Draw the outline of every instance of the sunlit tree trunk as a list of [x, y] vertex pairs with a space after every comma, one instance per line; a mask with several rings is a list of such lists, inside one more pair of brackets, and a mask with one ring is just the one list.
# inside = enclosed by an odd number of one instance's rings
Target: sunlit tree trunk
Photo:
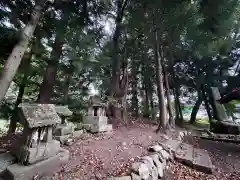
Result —
[[174, 128], [175, 124], [175, 121], [173, 115], [173, 110], [171, 105], [170, 90], [169, 86], [168, 77], [169, 77], [167, 71], [166, 73], [166, 69], [164, 69], [164, 73], [165, 85], [166, 93], [167, 101], [167, 105], [169, 116], [169, 122]]
[[29, 76], [29, 69], [33, 53], [32, 51], [31, 51], [28, 56], [27, 59], [24, 60], [24, 66], [23, 68], [25, 72], [20, 85], [19, 86], [19, 90], [18, 94], [17, 99], [14, 106], [15, 106], [13, 111], [12, 116], [10, 120], [10, 123], [8, 132], [9, 136], [10, 134], [15, 133], [17, 121], [18, 118], [17, 113], [17, 109], [19, 104], [22, 103], [22, 99], [24, 94], [25, 88], [26, 87]]
[[2, 101], [14, 77], [17, 71], [22, 59], [25, 52], [32, 37], [36, 27], [39, 21], [44, 4], [46, 0], [39, 0], [38, 4], [35, 7], [31, 15], [31, 19], [22, 31], [21, 36], [19, 41], [15, 46], [10, 55], [6, 61], [3, 68], [0, 79], [0, 101]]

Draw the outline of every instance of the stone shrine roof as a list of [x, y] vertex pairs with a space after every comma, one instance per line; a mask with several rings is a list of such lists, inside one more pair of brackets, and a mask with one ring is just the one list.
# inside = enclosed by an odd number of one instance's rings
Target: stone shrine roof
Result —
[[33, 104], [21, 103], [18, 107], [20, 118], [20, 123], [24, 125], [24, 126], [28, 126], [29, 128], [33, 128], [47, 126], [51, 126], [61, 122], [61, 118], [58, 115], [55, 109], [55, 105], [53, 104]]
[[73, 112], [69, 110], [68, 106], [55, 106], [55, 109], [57, 113], [63, 116], [70, 116], [74, 113]]
[[106, 103], [103, 102], [100, 97], [95, 96], [91, 96], [89, 100], [89, 105], [92, 107], [101, 107], [106, 108], [107, 107]]

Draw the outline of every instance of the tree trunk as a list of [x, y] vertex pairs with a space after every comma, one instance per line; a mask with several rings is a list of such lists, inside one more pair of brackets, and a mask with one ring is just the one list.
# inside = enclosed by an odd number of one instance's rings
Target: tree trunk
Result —
[[150, 114], [149, 111], [150, 113], [149, 108], [149, 95], [148, 88], [145, 84], [144, 87], [145, 92], [145, 96], [144, 100], [145, 98], [144, 105], [144, 112], [143, 117], [148, 118], [149, 118]]
[[32, 51], [31, 51], [28, 57], [25, 62], [24, 69], [25, 69], [25, 73], [20, 85], [19, 86], [19, 90], [16, 102], [15, 103], [14, 108], [10, 122], [8, 133], [9, 135], [13, 133], [15, 133], [17, 121], [18, 119], [18, 112], [17, 108], [18, 110], [18, 106], [21, 102], [22, 104], [22, 99], [24, 94], [25, 88], [26, 87], [29, 75], [29, 69], [33, 53]]
[[[117, 99], [119, 101], [123, 102], [124, 95], [125, 97], [126, 95], [126, 90], [128, 85], [128, 81], [127, 68], [126, 66], [122, 68], [123, 70], [123, 77], [124, 78], [120, 79], [121, 73], [121, 64], [124, 64], [123, 60], [122, 63], [119, 58], [119, 40], [121, 33], [121, 25], [124, 14], [124, 11], [128, 2], [128, 0], [118, 0], [116, 1], [117, 9], [117, 16], [115, 20], [116, 27], [114, 32], [113, 39], [113, 49], [112, 66], [112, 70], [111, 87], [110, 96]], [[117, 105], [117, 104], [112, 106], [112, 111], [119, 111]], [[113, 113], [115, 112], [111, 113], [116, 115], [120, 113]], [[127, 64], [126, 60], [125, 65]], [[126, 108], [127, 107], [123, 108], [126, 109]], [[123, 114], [122, 111], [121, 114]]]
[[71, 83], [72, 77], [72, 73], [68, 73], [66, 76], [65, 80], [64, 91], [63, 93], [64, 97], [64, 104], [68, 104], [68, 98], [69, 88]]
[[4, 68], [1, 74], [0, 81], [0, 101], [2, 101], [14, 77], [16, 73], [21, 62], [23, 56], [32, 37], [36, 27], [40, 18], [43, 7], [44, 4], [46, 0], [40, 0], [38, 4], [35, 7], [31, 15], [31, 19], [22, 31], [21, 36], [19, 41], [15, 46], [5, 63]]
[[131, 77], [132, 93], [132, 100], [131, 98], [132, 104], [132, 113], [133, 113], [132, 115], [136, 117], [138, 117], [138, 111], [139, 113], [138, 105], [139, 101], [138, 103], [138, 90], [137, 86], [138, 82], [137, 73], [138, 68], [136, 63], [133, 62], [132, 65], [132, 77], [131, 75], [132, 79]]
[[159, 52], [160, 47], [159, 46], [159, 42], [157, 31], [155, 33], [155, 58], [156, 68], [157, 86], [157, 90], [159, 106], [160, 115], [159, 116], [159, 125], [156, 131], [157, 132], [159, 132], [161, 128], [166, 129], [168, 124], [166, 120], [166, 109], [164, 93], [163, 76], [162, 66], [161, 59]]
[[[178, 88], [176, 84], [174, 88], [175, 90], [175, 105], [177, 109], [177, 111], [176, 120], [175, 120], [178, 125], [182, 125], [184, 119], [183, 117], [180, 101], [180, 95], [179, 90], [180, 92], [179, 86]], [[174, 82], [176, 82], [175, 80]]]
[[196, 116], [202, 103], [203, 99], [201, 93], [202, 92], [198, 92], [198, 98], [192, 110], [191, 115], [190, 123], [192, 124], [195, 123], [196, 119]]
[[143, 108], [144, 106], [143, 117], [148, 118], [149, 118], [150, 114], [149, 105], [149, 98], [150, 80], [149, 75], [147, 70], [148, 66], [147, 62], [146, 64], [145, 61], [145, 55], [144, 53], [143, 59], [142, 70], [143, 81], [142, 82], [144, 90], [144, 96], [146, 97], [143, 97], [144, 101]]
[[40, 90], [38, 98], [38, 102], [41, 103], [50, 103], [50, 100], [53, 92], [53, 88], [56, 80], [57, 71], [60, 57], [61, 57], [62, 53], [62, 47], [64, 43], [63, 37], [60, 37], [63, 35], [57, 34], [55, 40], [51, 54], [51, 57], [49, 61], [48, 62], [48, 66], [46, 70], [46, 72], [44, 76], [43, 81], [40, 87]]
[[151, 113], [151, 118], [154, 119], [156, 118], [154, 106], [153, 93], [150, 94], [150, 99]]
[[172, 107], [171, 105], [170, 90], [169, 86], [168, 77], [169, 77], [167, 71], [166, 73], [166, 69], [164, 69], [165, 86], [166, 92], [167, 102], [167, 106], [169, 114], [169, 123], [174, 127], [175, 127], [175, 123], [173, 115]]
[[209, 121], [212, 122], [211, 108], [210, 108], [208, 100], [206, 95], [205, 92], [203, 85], [201, 85], [201, 89], [204, 102], [205, 107], [209, 118]]
[[114, 95], [117, 97], [122, 96], [123, 98], [124, 94], [121, 92], [125, 90], [125, 86], [122, 90], [120, 86], [121, 83], [120, 81], [121, 71], [121, 63], [119, 57], [119, 40], [121, 33], [121, 25], [124, 14], [124, 11], [128, 2], [128, 0], [117, 0], [116, 4], [117, 6], [117, 16], [115, 22], [116, 25], [113, 37], [113, 49], [112, 66], [112, 72], [111, 91], [111, 96], [115, 96]]

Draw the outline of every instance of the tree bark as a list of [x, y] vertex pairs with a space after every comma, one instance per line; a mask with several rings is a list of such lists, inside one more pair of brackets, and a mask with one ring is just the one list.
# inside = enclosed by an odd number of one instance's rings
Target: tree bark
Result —
[[202, 103], [203, 99], [201, 92], [198, 92], [198, 98], [192, 110], [191, 115], [190, 123], [192, 124], [195, 123], [196, 119], [196, 116]]
[[151, 118], [153, 119], [157, 118], [154, 116], [156, 116], [154, 110], [154, 102], [153, 97], [153, 93], [152, 91], [150, 95], [150, 99], [151, 113]]
[[[121, 25], [124, 14], [124, 11], [128, 2], [128, 0], [117, 0], [116, 5], [117, 3], [117, 16], [115, 22], [116, 25], [113, 37], [113, 51], [112, 66], [112, 72], [111, 91], [111, 96], [122, 97], [124, 96], [123, 92], [125, 89], [125, 87], [121, 88], [120, 76], [121, 74], [121, 63], [119, 57], [119, 40], [121, 33]], [[126, 84], [125, 85], [126, 87]]]
[[0, 81], [0, 101], [2, 101], [14, 77], [16, 73], [21, 62], [23, 56], [32, 37], [41, 15], [42, 10], [46, 0], [40, 0], [36, 6], [35, 7], [31, 15], [31, 19], [22, 31], [21, 36], [19, 41], [15, 46], [10, 55], [6, 61], [4, 65], [4, 68], [1, 74]]
[[209, 118], [209, 121], [212, 122], [212, 118], [213, 120], [211, 113], [211, 108], [210, 108], [208, 100], [205, 92], [204, 85], [201, 85], [201, 90], [204, 102], [205, 107]]
[[132, 66], [132, 77], [131, 75], [132, 79], [131, 77], [132, 82], [131, 80], [132, 90], [132, 100], [131, 98], [132, 104], [132, 110], [133, 116], [138, 117], [138, 111], [139, 113], [138, 105], [139, 101], [138, 103], [138, 91], [137, 86], [138, 82], [137, 73], [137, 67], [136, 63], [133, 63]]
[[157, 86], [157, 90], [159, 106], [160, 115], [159, 116], [159, 125], [156, 131], [157, 132], [159, 132], [161, 128], [165, 130], [166, 129], [168, 124], [166, 120], [166, 109], [164, 93], [163, 76], [161, 58], [159, 52], [160, 47], [159, 46], [159, 40], [157, 30], [155, 33], [155, 58], [156, 68]]
[[149, 118], [150, 114], [149, 111], [150, 113], [149, 108], [149, 95], [148, 88], [145, 84], [144, 87], [145, 94], [144, 92], [145, 96], [144, 107], [144, 112], [143, 117], [148, 118]]
[[65, 85], [63, 94], [64, 96], [64, 104], [67, 104], [68, 102], [68, 98], [69, 88], [71, 83], [72, 77], [72, 73], [68, 73], [65, 78]]
[[167, 71], [166, 73], [166, 69], [165, 67], [164, 72], [165, 85], [166, 93], [167, 101], [167, 105], [169, 116], [169, 122], [174, 128], [175, 126], [175, 121], [173, 115], [172, 107], [171, 105], [170, 90], [169, 86], [168, 77], [169, 77]]
[[[179, 125], [181, 126], [183, 122], [184, 118], [183, 117], [181, 106], [180, 99], [180, 94], [179, 92], [180, 90], [178, 86], [179, 85], [174, 85], [175, 102], [176, 114], [176, 118], [175, 122]], [[176, 80], [174, 80], [175, 84], [176, 84]]]
[[48, 66], [46, 70], [46, 72], [44, 76], [43, 81], [40, 87], [40, 90], [38, 98], [38, 102], [41, 103], [50, 103], [50, 100], [53, 92], [53, 88], [56, 80], [57, 71], [60, 57], [61, 57], [62, 53], [62, 47], [64, 43], [63, 37], [60, 36], [62, 36], [61, 34], [57, 34], [55, 40], [51, 54], [51, 57], [49, 61], [48, 62]]
[[10, 118], [10, 123], [8, 133], [9, 135], [13, 133], [15, 133], [16, 127], [18, 117], [17, 114], [18, 116], [17, 112], [18, 113], [17, 109], [19, 104], [22, 103], [22, 99], [24, 94], [25, 88], [26, 87], [29, 75], [29, 69], [33, 53], [32, 51], [31, 51], [27, 59], [26, 60], [24, 65], [25, 73], [20, 85], [19, 86], [19, 90], [16, 102], [15, 103], [14, 108], [11, 119]]

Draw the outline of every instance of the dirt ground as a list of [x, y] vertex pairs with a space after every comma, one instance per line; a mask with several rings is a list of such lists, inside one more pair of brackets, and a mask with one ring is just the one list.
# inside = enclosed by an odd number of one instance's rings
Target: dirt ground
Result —
[[[88, 135], [83, 138], [77, 140], [70, 146], [63, 146], [70, 151], [70, 161], [59, 169], [59, 171], [54, 173], [53, 177], [39, 177], [35, 179], [42, 180], [103, 180], [111, 176], [120, 176], [128, 174], [130, 169], [130, 165], [140, 157], [148, 153], [147, 148], [154, 143], [163, 141], [166, 137], [162, 132], [157, 134], [153, 131], [156, 130], [156, 125], [141, 123], [137, 123], [127, 126], [120, 126], [111, 133], [108, 134]], [[213, 175], [208, 175], [194, 170], [177, 162], [170, 163], [166, 173], [165, 180], [235, 180], [240, 180], [240, 145], [195, 139], [190, 136], [185, 139], [185, 141], [197, 147], [208, 150], [211, 157], [212, 161], [216, 168]], [[1, 148], [7, 149], [9, 141], [5, 139], [5, 141], [0, 141]], [[174, 131], [169, 131], [167, 136], [173, 136], [177, 134], [178, 128]]]
[[156, 134], [154, 131], [157, 127], [153, 125], [140, 124], [137, 124], [126, 127], [120, 127], [109, 134], [96, 135], [92, 135], [83, 139], [76, 140], [73, 145], [63, 147], [70, 151], [71, 157], [69, 163], [63, 167], [60, 172], [56, 173], [51, 179], [78, 180], [91, 180], [106, 179], [106, 177], [115, 176], [120, 176], [128, 174], [130, 169], [130, 165], [140, 157], [148, 153], [147, 149], [151, 145], [156, 142], [160, 142], [164, 140], [164, 135], [160, 133]]

